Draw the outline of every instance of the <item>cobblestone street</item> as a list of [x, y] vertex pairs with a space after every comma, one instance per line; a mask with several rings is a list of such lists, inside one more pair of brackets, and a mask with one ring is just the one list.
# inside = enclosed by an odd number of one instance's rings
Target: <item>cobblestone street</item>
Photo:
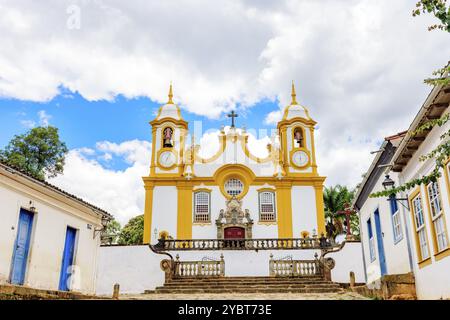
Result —
[[353, 292], [340, 292], [338, 293], [332, 293], [298, 294], [292, 293], [260, 294], [255, 293], [243, 294], [152, 294], [130, 295], [121, 295], [119, 299], [128, 300], [192, 300], [266, 300], [369, 300], [368, 298]]

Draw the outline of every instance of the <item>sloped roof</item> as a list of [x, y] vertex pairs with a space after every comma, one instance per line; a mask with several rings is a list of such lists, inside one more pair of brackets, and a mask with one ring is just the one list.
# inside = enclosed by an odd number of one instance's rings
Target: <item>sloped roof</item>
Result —
[[26, 178], [32, 182], [43, 186], [55, 192], [62, 194], [67, 197], [75, 201], [92, 210], [96, 211], [102, 215], [108, 218], [112, 219], [113, 215], [102, 209], [68, 192], [63, 190], [56, 186], [42, 179], [38, 179], [23, 171], [16, 167], [10, 165], [1, 160], [0, 161], [0, 167], [13, 174], [16, 174]]

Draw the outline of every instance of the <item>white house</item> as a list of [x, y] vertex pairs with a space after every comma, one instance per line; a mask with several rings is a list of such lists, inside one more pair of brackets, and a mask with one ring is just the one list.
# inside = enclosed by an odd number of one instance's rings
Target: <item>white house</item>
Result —
[[[363, 254], [366, 282], [369, 286], [378, 285], [377, 281], [383, 276], [387, 274], [403, 274], [411, 272], [412, 265], [410, 255], [408, 251], [407, 232], [405, 221], [409, 217], [405, 217], [404, 212], [399, 209], [400, 203], [393, 199], [381, 198], [371, 198], [370, 194], [384, 190], [382, 184], [385, 179], [386, 171], [397, 147], [407, 132], [403, 132], [396, 135], [385, 138], [362, 182], [359, 186], [356, 193], [353, 205], [358, 212], [360, 220], [360, 232], [364, 255]], [[393, 173], [389, 177], [397, 182], [397, 174]]]
[[37, 180], [5, 164], [0, 163], [0, 284], [7, 283], [26, 286], [39, 289], [56, 290], [70, 290], [90, 294], [95, 293], [98, 249], [100, 245], [100, 231], [102, 227], [111, 217], [108, 213], [48, 183]]
[[[432, 119], [437, 119], [449, 112], [450, 85], [434, 87], [411, 124], [406, 134], [396, 148], [391, 160], [386, 159], [380, 162], [378, 158], [385, 156], [386, 151], [382, 152], [374, 161], [368, 175], [372, 175], [378, 171], [377, 177], [371, 179], [366, 177], [358, 192], [358, 198], [355, 203], [361, 214], [362, 239], [364, 251], [367, 276], [367, 283], [371, 283], [382, 275], [401, 273], [411, 270], [415, 276], [416, 292], [418, 299], [429, 299], [450, 298], [450, 245], [448, 233], [450, 226], [450, 163], [448, 158], [444, 168], [440, 170], [441, 175], [436, 182], [431, 182], [395, 195], [397, 200], [390, 201], [393, 210], [387, 206], [387, 198], [366, 199], [368, 194], [382, 190], [382, 183], [387, 181], [380, 172], [379, 164], [389, 164], [383, 167], [397, 186], [430, 174], [436, 165], [435, 159], [421, 160], [420, 157], [427, 154], [443, 143], [441, 136], [450, 129], [450, 122], [420, 133], [412, 134], [424, 123]], [[377, 231], [376, 221], [372, 214], [378, 210], [380, 217], [381, 232]], [[383, 248], [385, 263], [380, 258], [380, 242]], [[398, 211], [399, 216], [395, 219], [392, 211]], [[384, 148], [389, 149], [385, 141]]]

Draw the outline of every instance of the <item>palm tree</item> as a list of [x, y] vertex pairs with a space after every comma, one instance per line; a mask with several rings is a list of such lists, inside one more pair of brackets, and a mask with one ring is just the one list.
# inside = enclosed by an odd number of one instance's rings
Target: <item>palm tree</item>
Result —
[[[354, 190], [350, 190], [345, 186], [337, 185], [335, 186], [325, 187], [324, 192], [324, 197], [325, 217], [327, 221], [327, 236], [334, 239], [336, 235], [340, 234], [344, 232], [344, 220], [342, 216], [337, 216], [336, 213], [345, 209], [346, 205], [349, 205], [352, 201], [354, 197], [355, 192]], [[359, 224], [357, 220], [358, 216], [356, 214], [351, 216], [350, 224], [354, 235], [359, 235]]]

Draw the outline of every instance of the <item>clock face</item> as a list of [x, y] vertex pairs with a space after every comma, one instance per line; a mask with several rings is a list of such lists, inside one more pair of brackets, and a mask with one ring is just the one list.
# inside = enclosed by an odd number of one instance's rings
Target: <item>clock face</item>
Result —
[[159, 161], [160, 165], [164, 167], [170, 167], [174, 165], [176, 160], [175, 154], [173, 152], [169, 151], [165, 151], [160, 154]]
[[292, 160], [295, 165], [299, 167], [303, 167], [307, 165], [309, 161], [309, 157], [307, 153], [304, 151], [295, 151], [292, 156]]

